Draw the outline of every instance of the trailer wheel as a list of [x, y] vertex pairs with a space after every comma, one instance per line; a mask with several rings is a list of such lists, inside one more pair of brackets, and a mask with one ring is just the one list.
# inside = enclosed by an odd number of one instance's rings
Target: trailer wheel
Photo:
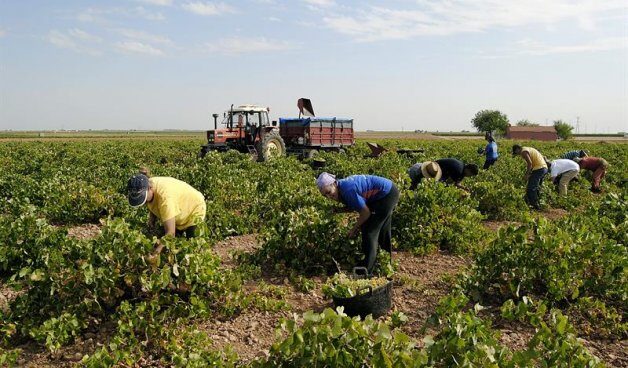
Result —
[[286, 151], [285, 144], [278, 132], [268, 132], [263, 138], [256, 146], [256, 148], [258, 155], [258, 161], [267, 161], [273, 158], [278, 157], [285, 155]]

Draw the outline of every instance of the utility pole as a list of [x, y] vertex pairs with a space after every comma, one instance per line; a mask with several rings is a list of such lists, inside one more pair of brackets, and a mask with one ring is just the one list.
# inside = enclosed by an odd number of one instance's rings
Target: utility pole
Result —
[[580, 133], [579, 128], [579, 120], [580, 118], [581, 117], [577, 116], [576, 127], [576, 131], [578, 135]]

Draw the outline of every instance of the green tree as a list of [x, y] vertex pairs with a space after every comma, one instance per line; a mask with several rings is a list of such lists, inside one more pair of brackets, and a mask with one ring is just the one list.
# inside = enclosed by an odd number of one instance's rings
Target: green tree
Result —
[[561, 120], [556, 120], [553, 124], [560, 139], [566, 140], [572, 137], [573, 135], [573, 131], [574, 127], [566, 123]]
[[540, 124], [531, 122], [527, 119], [521, 119], [523, 120], [519, 120], [516, 125], [518, 126], [522, 126], [533, 127], [540, 126], [538, 125]]
[[506, 128], [510, 125], [508, 119], [506, 115], [497, 110], [480, 110], [474, 117], [471, 122], [474, 127], [480, 132], [494, 132], [500, 134], [505, 134]]

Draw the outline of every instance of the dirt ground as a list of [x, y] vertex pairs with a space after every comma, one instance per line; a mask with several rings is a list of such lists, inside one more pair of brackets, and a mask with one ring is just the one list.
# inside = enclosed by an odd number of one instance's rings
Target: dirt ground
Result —
[[[301, 314], [307, 310], [321, 311], [327, 307], [333, 307], [331, 301], [325, 299], [322, 292], [323, 278], [314, 278], [315, 288], [308, 293], [303, 293], [293, 288], [283, 279], [265, 275], [261, 278], [267, 284], [286, 286], [287, 293], [283, 299], [290, 304], [290, 311], [262, 312], [252, 309], [246, 310], [235, 318], [225, 321], [206, 321], [198, 326], [200, 330], [208, 332], [212, 338], [214, 348], [222, 349], [229, 345], [246, 361], [266, 355], [275, 339], [275, 329], [282, 318], [290, 317], [294, 313]], [[409, 322], [402, 329], [411, 336], [421, 337], [420, 330], [427, 319], [434, 311], [439, 299], [451, 291], [451, 284], [448, 279], [467, 265], [468, 261], [461, 257], [438, 252], [424, 257], [415, 256], [409, 252], [394, 252], [393, 259], [399, 261], [399, 269], [395, 277], [393, 300], [393, 310], [401, 311], [408, 316]], [[217, 244], [214, 249], [223, 260], [223, 264], [227, 267], [237, 264], [232, 256], [234, 252], [253, 251], [257, 246], [253, 235], [231, 238]], [[254, 284], [246, 287], [256, 288]]]
[[[315, 287], [312, 291], [305, 293], [298, 291], [283, 277], [264, 274], [261, 280], [249, 281], [244, 288], [252, 292], [258, 289], [261, 282], [280, 287], [286, 292], [282, 299], [289, 304], [289, 309], [276, 312], [260, 311], [250, 307], [234, 318], [223, 320], [205, 320], [194, 323], [194, 327], [209, 334], [212, 346], [217, 349], [223, 349], [229, 346], [245, 361], [265, 356], [275, 339], [275, 330], [282, 318], [291, 317], [293, 313], [300, 314], [308, 310], [321, 311], [327, 307], [332, 307], [331, 301], [325, 299], [322, 292], [323, 278], [314, 278]], [[393, 300], [393, 309], [405, 313], [410, 321], [401, 328], [405, 333], [417, 340], [417, 344], [421, 347], [423, 336], [421, 330], [426, 320], [434, 311], [439, 300], [452, 291], [454, 276], [469, 266], [469, 260], [463, 257], [440, 252], [425, 256], [416, 256], [409, 252], [394, 252], [393, 257], [400, 265], [395, 277]], [[90, 331], [77, 338], [72, 345], [63, 348], [54, 356], [34, 343], [23, 344], [19, 365], [29, 367], [64, 367], [76, 365], [85, 354], [91, 354], [106, 343], [116, 326], [103, 326], [99, 331]], [[586, 347], [611, 367], [628, 367], [628, 341], [582, 340]], [[223, 261], [223, 268], [233, 268], [238, 264], [233, 254], [253, 252], [259, 246], [254, 234], [229, 238], [216, 244], [214, 249]], [[526, 327], [510, 324], [496, 327], [501, 333], [501, 342], [513, 350], [522, 350], [535, 332]], [[87, 225], [68, 230], [70, 234], [78, 238], [93, 237], [100, 231], [97, 225]], [[0, 304], [14, 297], [11, 290], [0, 284]], [[491, 222], [485, 226], [496, 231], [505, 222]]]

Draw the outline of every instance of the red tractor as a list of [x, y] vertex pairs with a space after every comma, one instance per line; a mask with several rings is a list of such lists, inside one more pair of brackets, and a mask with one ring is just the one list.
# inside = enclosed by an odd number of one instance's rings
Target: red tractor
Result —
[[207, 130], [207, 145], [203, 145], [199, 154], [200, 157], [204, 157], [210, 150], [225, 151], [232, 149], [245, 153], [249, 153], [256, 154], [259, 161], [265, 161], [275, 156], [280, 156], [285, 154], [286, 150], [284, 142], [280, 135], [275, 122], [270, 123], [268, 115], [268, 108], [254, 105], [243, 105], [236, 107], [232, 105], [229, 111], [224, 113], [223, 125], [227, 127], [223, 129], [217, 129], [217, 122], [218, 114], [213, 114], [214, 120], [214, 130]]
[[[301, 112], [299, 118], [280, 118], [280, 127], [277, 127], [277, 121], [269, 121], [268, 108], [255, 105], [242, 105], [237, 107], [231, 106], [230, 110], [224, 113], [223, 125], [227, 126], [223, 129], [217, 129], [217, 122], [218, 114], [213, 114], [214, 122], [214, 130], [207, 130], [207, 144], [202, 146], [198, 157], [204, 157], [210, 150], [225, 151], [233, 149], [243, 153], [250, 153], [256, 155], [259, 161], [266, 161], [274, 157], [284, 155], [288, 153], [297, 154], [301, 157], [312, 157], [319, 151], [329, 151], [342, 152], [345, 148], [355, 145], [352, 119], [322, 118], [315, 118], [310, 101], [306, 99], [300, 99], [297, 104]], [[302, 118], [301, 113], [312, 117]]]

